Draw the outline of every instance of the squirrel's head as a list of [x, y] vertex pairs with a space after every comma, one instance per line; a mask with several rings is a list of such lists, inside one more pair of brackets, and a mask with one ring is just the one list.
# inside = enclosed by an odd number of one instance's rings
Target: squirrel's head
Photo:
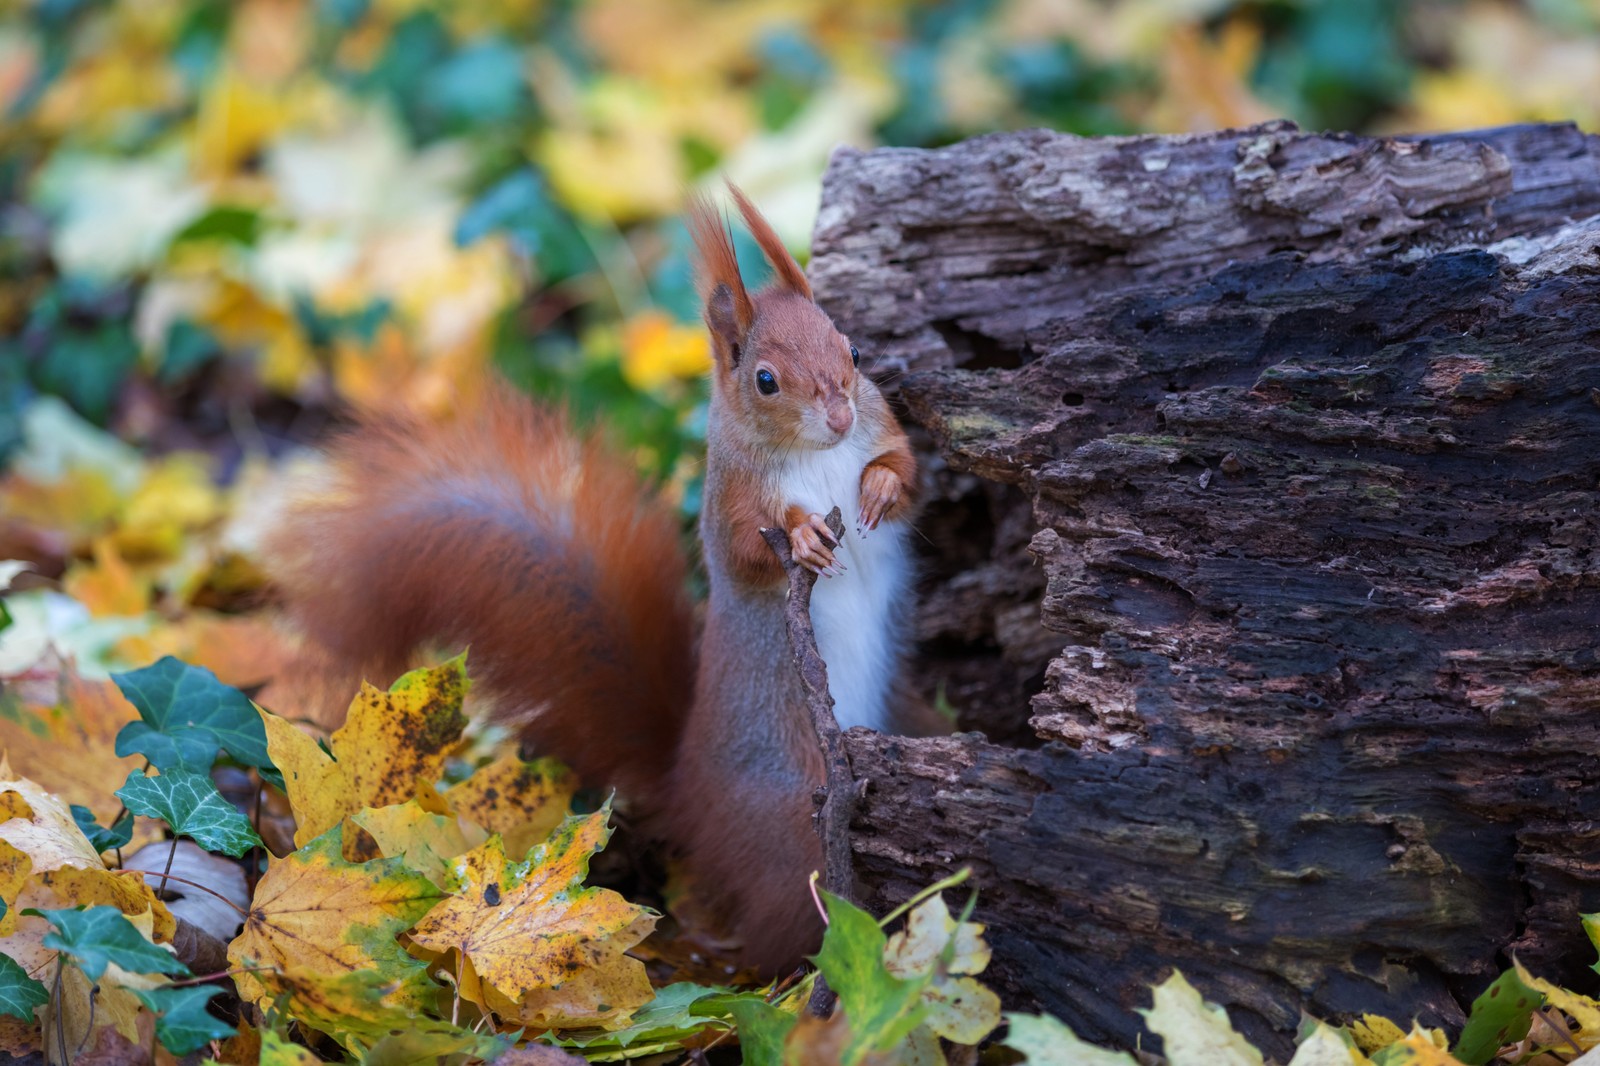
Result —
[[687, 222], [697, 250], [696, 275], [714, 353], [714, 394], [736, 425], [757, 434], [763, 443], [780, 448], [830, 448], [847, 438], [855, 427], [859, 356], [856, 349], [815, 302], [804, 272], [748, 198], [730, 182], [729, 189], [749, 229], [776, 274], [772, 283], [751, 295], [743, 284], [729, 230], [704, 197], [691, 197]]

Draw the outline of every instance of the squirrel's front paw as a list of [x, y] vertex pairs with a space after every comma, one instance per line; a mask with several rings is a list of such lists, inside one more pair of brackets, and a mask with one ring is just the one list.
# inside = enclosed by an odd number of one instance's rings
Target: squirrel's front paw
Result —
[[867, 468], [862, 475], [860, 485], [860, 512], [856, 527], [861, 530], [875, 530], [888, 512], [901, 498], [902, 485], [899, 477], [886, 467], [873, 465]]
[[812, 513], [807, 515], [801, 523], [788, 530], [791, 552], [796, 561], [815, 573], [829, 577], [838, 576], [847, 568], [835, 559], [831, 550], [839, 545], [821, 514]]

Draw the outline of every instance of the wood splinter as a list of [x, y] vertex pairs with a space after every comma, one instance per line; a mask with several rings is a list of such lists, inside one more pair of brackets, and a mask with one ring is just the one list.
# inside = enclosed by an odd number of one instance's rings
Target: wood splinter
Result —
[[[855, 784], [828, 688], [827, 667], [818, 650], [809, 607], [816, 574], [794, 561], [786, 531], [776, 528], [763, 528], [760, 534], [781, 562], [789, 583], [784, 618], [795, 663], [804, 688], [825, 769], [824, 785], [817, 791], [821, 799], [813, 821], [822, 843], [823, 857], [822, 886], [829, 892], [846, 900], [854, 896], [854, 874], [849, 829], [856, 798]], [[827, 1017], [834, 997], [819, 973], [808, 1009], [817, 1017]], [[838, 542], [845, 534], [839, 507], [834, 507], [824, 520]]]

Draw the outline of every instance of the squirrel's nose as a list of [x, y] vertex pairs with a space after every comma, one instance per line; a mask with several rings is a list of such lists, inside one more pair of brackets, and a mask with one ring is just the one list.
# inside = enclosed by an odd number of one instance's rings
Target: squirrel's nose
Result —
[[828, 404], [826, 420], [829, 429], [836, 434], [842, 436], [850, 430], [853, 424], [854, 417], [847, 400]]

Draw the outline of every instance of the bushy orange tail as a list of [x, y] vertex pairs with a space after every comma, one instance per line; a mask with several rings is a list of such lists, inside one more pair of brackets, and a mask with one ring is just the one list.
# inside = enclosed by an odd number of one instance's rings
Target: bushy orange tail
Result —
[[648, 806], [657, 806], [661, 778], [669, 771], [693, 693], [692, 625], [676, 518], [669, 507], [643, 490], [632, 467], [592, 438], [574, 434], [565, 416], [501, 389], [441, 427], [394, 414], [370, 420], [331, 445], [329, 480], [298, 500], [269, 539], [266, 553], [291, 617], [343, 673], [359, 671], [376, 684], [392, 682], [422, 645], [452, 651], [469, 646], [468, 668], [476, 693], [488, 692], [498, 718], [519, 728], [537, 751], [562, 757], [591, 785], [613, 785]]

